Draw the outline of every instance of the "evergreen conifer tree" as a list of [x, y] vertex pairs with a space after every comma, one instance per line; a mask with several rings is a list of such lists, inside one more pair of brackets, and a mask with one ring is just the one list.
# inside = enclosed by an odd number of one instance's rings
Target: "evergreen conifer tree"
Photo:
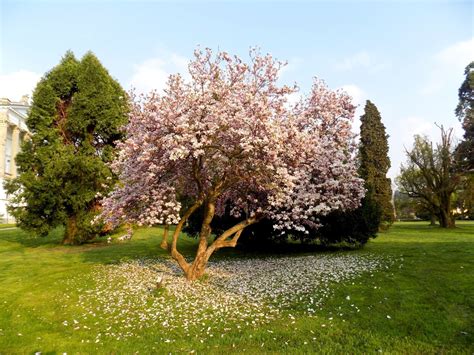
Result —
[[31, 138], [23, 142], [21, 151], [16, 158], [19, 176], [5, 183], [6, 192], [13, 197], [9, 209], [21, 228], [41, 236], [47, 235], [51, 229], [61, 225], [65, 226], [63, 244], [79, 244], [92, 238], [99, 232], [102, 226], [91, 223], [100, 207], [98, 203], [101, 194], [107, 193], [116, 180], [107, 164], [113, 157], [115, 144], [122, 136], [120, 127], [127, 122], [128, 103], [126, 94], [117, 82], [112, 78], [93, 53], [89, 52], [78, 62], [73, 53], [68, 51], [57, 66], [45, 74], [38, 84], [33, 95], [31, 108], [26, 122], [31, 134]]
[[364, 110], [364, 114], [361, 117], [360, 140], [359, 154], [360, 162], [359, 174], [365, 181], [366, 187], [368, 191], [366, 198], [373, 198], [380, 209], [382, 227], [386, 227], [394, 222], [394, 209], [391, 201], [392, 197], [391, 180], [386, 176], [390, 166], [390, 160], [388, 156], [388, 137], [381, 119], [381, 116], [377, 108], [371, 101], [367, 100]]

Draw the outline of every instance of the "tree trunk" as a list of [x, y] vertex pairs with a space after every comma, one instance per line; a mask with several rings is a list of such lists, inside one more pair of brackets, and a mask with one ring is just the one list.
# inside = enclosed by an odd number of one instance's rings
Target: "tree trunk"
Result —
[[445, 228], [454, 228], [455, 226], [455, 222], [450, 210], [448, 210], [442, 209], [440, 212], [439, 219], [440, 227]]
[[212, 253], [209, 255], [208, 240], [212, 231], [210, 225], [215, 214], [215, 207], [213, 199], [206, 201], [204, 216], [199, 237], [199, 243], [195, 258], [189, 268], [186, 272], [186, 278], [189, 280], [194, 280], [198, 279], [204, 275], [205, 268], [207, 264], [208, 260]]
[[163, 230], [163, 234], [162, 239], [160, 246], [162, 249], [167, 250], [168, 248], [168, 237], [169, 225], [165, 225]]
[[179, 237], [179, 235], [184, 225], [188, 219], [192, 214], [197, 209], [201, 206], [203, 201], [202, 199], [198, 199], [185, 213], [177, 225], [173, 233], [171, 246], [169, 250], [172, 257], [178, 264], [186, 275], [190, 266], [183, 255], [177, 250], [177, 244]]
[[446, 193], [441, 196], [440, 200], [439, 213], [439, 217], [440, 227], [445, 228], [451, 228], [455, 227], [454, 216], [452, 215], [451, 206], [451, 193]]
[[203, 276], [207, 265], [208, 260], [210, 256], [211, 255], [207, 256], [206, 249], [198, 254], [197, 254], [193, 262], [186, 272], [185, 275], [188, 280], [191, 281], [197, 280]]
[[430, 217], [430, 226], [435, 226], [436, 224], [436, 216], [433, 214], [431, 214]]
[[[224, 247], [235, 247], [241, 234], [246, 227], [259, 221], [259, 218], [253, 217], [245, 220], [228, 229], [215, 239], [213, 243], [206, 248], [201, 247], [205, 243], [200, 244], [197, 251], [196, 256], [193, 262], [185, 272], [186, 278], [191, 281], [197, 280], [203, 276], [208, 262], [214, 252]], [[210, 224], [209, 216], [207, 212], [203, 224], [207, 220]], [[206, 232], [206, 227], [203, 225], [200, 238], [203, 236], [203, 231]], [[208, 230], [210, 236], [210, 227]]]
[[[178, 264], [183, 271], [187, 279], [191, 281], [197, 280], [203, 276], [206, 268], [207, 263], [214, 251], [224, 247], [235, 247], [236, 244], [244, 228], [259, 221], [261, 217], [253, 216], [235, 225], [224, 232], [209, 245], [208, 240], [212, 231], [210, 225], [215, 213], [215, 199], [219, 195], [215, 194], [206, 199], [199, 199], [186, 211], [174, 230], [171, 246], [169, 250], [173, 258]], [[205, 202], [205, 209], [199, 237], [199, 245], [194, 259], [192, 263], [188, 263], [183, 255], [177, 249], [177, 244], [180, 233], [185, 223], [195, 210], [199, 208]]]
[[64, 236], [62, 242], [63, 245], [75, 245], [79, 244], [78, 240], [77, 239], [77, 231], [78, 233], [77, 224], [77, 219], [75, 215], [68, 217], [68, 219], [66, 225]]

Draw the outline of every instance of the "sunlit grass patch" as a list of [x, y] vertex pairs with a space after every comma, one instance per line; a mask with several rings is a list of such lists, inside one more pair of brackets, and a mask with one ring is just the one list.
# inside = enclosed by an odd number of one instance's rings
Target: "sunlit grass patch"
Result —
[[[79, 247], [60, 247], [61, 230], [44, 239], [36, 239], [19, 230], [5, 230], [0, 236], [0, 353], [136, 353], [252, 353], [369, 353], [378, 351], [396, 353], [472, 353], [474, 349], [474, 223], [459, 223], [456, 229], [447, 231], [420, 223], [399, 223], [359, 250], [328, 252], [281, 253], [272, 257], [224, 249], [213, 257], [207, 276], [202, 280], [189, 285], [166, 253], [159, 246], [161, 229], [138, 229], [131, 241], [107, 244], [105, 240]], [[193, 255], [196, 241], [183, 235], [179, 245], [186, 255]]]

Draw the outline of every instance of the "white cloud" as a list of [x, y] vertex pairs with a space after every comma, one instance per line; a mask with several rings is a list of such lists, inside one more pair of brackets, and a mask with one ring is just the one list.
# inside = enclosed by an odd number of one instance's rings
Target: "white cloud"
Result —
[[463, 132], [460, 123], [449, 118], [445, 120], [437, 121], [420, 116], [412, 115], [397, 119], [393, 118], [387, 122], [387, 131], [390, 135], [389, 139], [390, 155], [392, 166], [388, 175], [393, 178], [399, 174], [401, 163], [405, 163], [406, 159], [406, 149], [411, 149], [413, 145], [415, 135], [427, 136], [429, 140], [435, 144], [440, 142], [440, 128], [437, 126], [442, 126], [446, 129], [453, 128], [453, 142], [455, 146], [458, 142], [458, 139], [462, 136]]
[[414, 135], [427, 135], [432, 142], [437, 142], [439, 138], [439, 129], [434, 122], [420, 116], [411, 115], [396, 120], [392, 120], [387, 129], [390, 136], [389, 141], [391, 165], [388, 175], [389, 177], [394, 178], [399, 174], [401, 164], [406, 162], [406, 149], [411, 149], [414, 141]]
[[285, 77], [289, 74], [299, 69], [304, 62], [302, 58], [298, 57], [292, 57], [291, 59], [287, 61], [286, 65], [285, 65], [280, 69], [279, 74], [280, 79]]
[[429, 80], [427, 84], [423, 87], [421, 89], [419, 92], [422, 95], [427, 96], [425, 95], [430, 95], [438, 92], [443, 87], [442, 80], [434, 76], [432, 76]]
[[164, 88], [168, 79], [169, 75], [174, 74], [178, 72], [186, 78], [188, 75], [188, 71], [187, 67], [189, 62], [187, 58], [178, 55], [174, 53], [168, 53], [155, 58], [148, 59], [134, 67], [134, 72], [130, 81], [130, 85], [140, 93], [147, 93], [153, 90], [162, 91]]
[[364, 51], [362, 51], [352, 55], [349, 57], [338, 63], [336, 63], [335, 67], [339, 70], [344, 71], [351, 70], [355, 68], [360, 67], [366, 68], [370, 66], [372, 66], [371, 65], [373, 61], [371, 57], [368, 52]]
[[347, 84], [340, 87], [345, 91], [352, 97], [354, 106], [355, 105], [360, 106], [365, 102], [367, 95], [365, 91], [358, 86], [354, 84]]
[[434, 139], [437, 128], [434, 122], [430, 122], [424, 118], [416, 116], [410, 116], [400, 120], [399, 129], [401, 134], [397, 135], [397, 139], [402, 141], [402, 143], [408, 147], [413, 141], [414, 135], [426, 135]]
[[363, 113], [364, 105], [366, 100], [368, 96], [366, 92], [358, 86], [354, 84], [346, 84], [341, 87], [341, 89], [348, 93], [352, 98], [353, 104], [357, 106], [352, 127], [352, 131], [357, 134], [359, 134], [360, 128], [360, 117]]
[[335, 69], [339, 71], [348, 71], [360, 68], [367, 69], [369, 72], [374, 73], [379, 72], [389, 67], [390, 63], [386, 62], [381, 62], [375, 58], [370, 54], [366, 51], [361, 51], [354, 54], [335, 64]]
[[458, 85], [462, 80], [464, 69], [470, 62], [474, 60], [474, 37], [468, 40], [458, 42], [443, 49], [438, 52], [433, 56], [431, 64], [431, 69], [427, 83], [419, 90], [422, 95], [429, 95], [437, 93], [445, 86], [452, 83], [453, 79]]
[[442, 50], [436, 54], [435, 58], [440, 62], [446, 65], [452, 65], [458, 68], [464, 68], [469, 62], [474, 60], [474, 38], [464, 41], [458, 42]]
[[15, 72], [7, 74], [0, 75], [0, 97], [8, 98], [14, 101], [19, 101], [23, 95], [27, 95], [31, 98], [32, 93], [36, 85], [40, 79], [41, 75], [30, 71], [24, 70], [20, 70]]

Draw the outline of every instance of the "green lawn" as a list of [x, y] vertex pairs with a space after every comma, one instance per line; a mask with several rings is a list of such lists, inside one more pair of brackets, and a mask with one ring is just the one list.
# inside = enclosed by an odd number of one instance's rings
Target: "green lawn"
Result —
[[[281, 317], [257, 327], [243, 325], [237, 330], [205, 337], [197, 327], [189, 330], [176, 328], [168, 329], [166, 325], [143, 326], [135, 330], [136, 335], [128, 338], [102, 337], [95, 343], [97, 329], [103, 329], [111, 318], [98, 307], [97, 314], [80, 320], [80, 327], [75, 328], [69, 324], [84, 313], [84, 304], [95, 302], [89, 293], [96, 288], [101, 271], [116, 264], [152, 258], [158, 263], [170, 259], [159, 247], [160, 229], [140, 229], [130, 242], [115, 242], [109, 245], [99, 242], [77, 247], [64, 247], [57, 244], [60, 237], [59, 231], [44, 239], [34, 239], [18, 229], [0, 231], [0, 353], [97, 353], [131, 353], [135, 352], [186, 353], [193, 351], [200, 353], [310, 353], [314, 352], [335, 353], [387, 352], [406, 353], [474, 353], [474, 222], [459, 222], [456, 229], [447, 231], [428, 226], [423, 222], [394, 224], [389, 232], [383, 233], [360, 250], [337, 252], [320, 252], [315, 255], [319, 258], [336, 258], [354, 255], [369, 259], [373, 258], [387, 261], [385, 266], [338, 283], [328, 283], [331, 291], [313, 315], [303, 311], [307, 306], [304, 300], [284, 310]], [[248, 259], [239, 252], [226, 250], [214, 259]], [[194, 239], [182, 238], [181, 247], [187, 253], [191, 253], [195, 245]], [[166, 299], [167, 293], [157, 296]], [[111, 324], [112, 330], [119, 325]], [[123, 308], [134, 306], [123, 304]]]
[[2, 223], [4, 224], [0, 223], [0, 229], [12, 228], [16, 228], [16, 225], [14, 224]]

